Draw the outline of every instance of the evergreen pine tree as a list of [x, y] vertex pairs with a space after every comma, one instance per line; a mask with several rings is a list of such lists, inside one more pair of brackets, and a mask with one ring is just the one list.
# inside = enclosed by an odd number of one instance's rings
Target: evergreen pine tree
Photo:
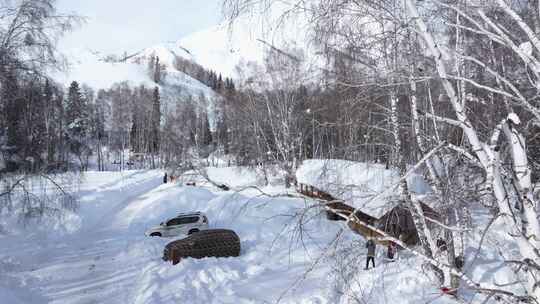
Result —
[[152, 153], [155, 153], [159, 151], [160, 139], [159, 135], [161, 115], [160, 106], [160, 96], [159, 89], [157, 86], [154, 88], [153, 97], [152, 111], [151, 124], [152, 124], [151, 145]]
[[105, 121], [106, 103], [104, 96], [104, 91], [99, 91], [96, 98], [95, 105], [96, 111], [95, 120], [96, 128], [95, 133], [95, 137], [99, 140], [103, 139], [105, 136]]
[[41, 81], [35, 79], [26, 85], [24, 103], [25, 101], [26, 115], [27, 118], [25, 127], [26, 133], [26, 141], [24, 155], [25, 159], [31, 159], [32, 170], [38, 170], [42, 165], [42, 156], [44, 151], [46, 151], [46, 140], [47, 134], [45, 121], [46, 117], [44, 109], [46, 105]]
[[196, 142], [195, 137], [197, 126], [197, 117], [193, 100], [193, 96], [189, 95], [185, 103], [184, 112], [184, 117], [186, 132], [188, 138], [187, 138], [189, 145], [193, 146]]
[[44, 117], [45, 121], [44, 122], [46, 130], [46, 149], [47, 155], [46, 159], [48, 164], [50, 164], [54, 162], [56, 144], [57, 144], [55, 140], [57, 132], [56, 127], [57, 126], [56, 105], [54, 101], [54, 94], [53, 89], [48, 79], [47, 79], [43, 88]]
[[206, 112], [206, 110], [203, 114], [203, 145], [208, 146], [212, 143], [212, 134], [210, 128], [208, 116]]
[[216, 87], [217, 91], [220, 91], [223, 87], [223, 83], [222, 76], [220, 73], [219, 76], [217, 80]]
[[80, 155], [88, 127], [88, 111], [85, 99], [82, 94], [78, 82], [73, 81], [70, 86], [67, 97], [66, 104], [66, 126], [70, 148], [73, 153]]
[[159, 56], [156, 56], [154, 67], [154, 82], [158, 84], [161, 82], [161, 66]]
[[228, 154], [229, 152], [229, 146], [228, 129], [224, 113], [218, 113], [217, 117], [216, 128], [216, 132], [219, 143], [220, 144], [222, 145], [224, 154]]
[[137, 108], [136, 110], [135, 108], [132, 114], [132, 124], [130, 132], [130, 139], [131, 151], [136, 153], [140, 152], [139, 135], [140, 130], [138, 128], [139, 121]]
[[6, 166], [7, 171], [14, 171], [18, 169], [20, 165], [20, 159], [17, 157], [23, 145], [22, 122], [23, 104], [19, 97], [19, 88], [17, 78], [13, 72], [8, 72], [3, 83], [2, 92], [2, 98], [6, 104], [5, 109], [7, 142], [5, 147], [3, 147], [7, 155]]
[[153, 55], [151, 55], [148, 62], [148, 70], [149, 76], [153, 79], [155, 76], [155, 56]]
[[213, 71], [211, 71], [210, 74], [210, 84], [209, 86], [214, 90], [218, 89], [217, 88], [217, 77], [215, 72]]

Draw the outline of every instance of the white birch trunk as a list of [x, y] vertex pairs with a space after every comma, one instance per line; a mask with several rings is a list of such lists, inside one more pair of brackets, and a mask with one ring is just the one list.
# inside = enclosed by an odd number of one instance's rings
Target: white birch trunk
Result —
[[[393, 166], [397, 168], [401, 168], [403, 160], [403, 157], [401, 151], [401, 140], [399, 134], [399, 123], [397, 111], [397, 107], [398, 99], [395, 90], [391, 88], [390, 93], [390, 111], [391, 109], [390, 118], [391, 128], [394, 144], [392, 151], [391, 162]], [[400, 184], [400, 194], [405, 194], [405, 190]]]
[[[411, 93], [410, 98], [412, 118], [412, 125], [417, 143], [421, 154], [423, 157], [427, 152], [427, 148], [423, 138], [420, 132], [419, 118], [417, 109], [416, 83], [412, 77], [410, 77], [409, 81]], [[418, 221], [417, 229], [424, 231], [422, 236], [426, 242], [432, 255], [436, 252], [437, 247], [426, 224], [424, 215], [420, 205], [418, 202], [413, 202], [414, 206], [418, 213], [422, 218], [414, 221], [416, 225]], [[443, 188], [441, 179], [434, 166], [432, 159], [436, 159], [438, 163], [442, 163], [435, 153], [432, 158], [426, 160], [426, 166], [432, 179], [435, 192], [440, 199], [444, 199]], [[448, 269], [442, 269], [445, 278], [441, 280], [444, 286], [452, 286], [453, 288], [457, 288], [459, 284], [459, 280], [454, 280], [455, 276], [452, 276]], [[448, 258], [449, 265], [454, 265], [455, 256], [453, 242], [453, 232], [446, 233], [448, 241], [447, 248], [449, 253]]]
[[[429, 258], [433, 259], [436, 246], [431, 235], [431, 232], [428, 228], [423, 210], [419, 201], [412, 199], [408, 190], [406, 179], [401, 179], [399, 185], [400, 199], [406, 203], [410, 212], [417, 231], [420, 243], [423, 247], [424, 253]], [[406, 174], [406, 165], [403, 158], [402, 147], [400, 136], [398, 113], [397, 105], [398, 101], [395, 90], [392, 89], [390, 93], [391, 116], [392, 132], [394, 138], [393, 161], [394, 165], [400, 168], [400, 174], [402, 175]], [[441, 268], [433, 267], [433, 270], [443, 285], [445, 284], [446, 276], [442, 273]]]

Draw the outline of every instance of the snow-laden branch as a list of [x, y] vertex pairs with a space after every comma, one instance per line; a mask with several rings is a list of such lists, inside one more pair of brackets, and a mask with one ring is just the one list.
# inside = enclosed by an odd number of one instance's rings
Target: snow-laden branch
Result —
[[538, 52], [540, 52], [540, 41], [537, 36], [537, 35], [524, 21], [514, 10], [509, 7], [507, 3], [503, 0], [496, 0], [497, 4], [503, 9], [503, 11], [515, 21], [527, 36], [529, 40]]
[[14, 189], [18, 187], [18, 186], [22, 184], [27, 177], [25, 174], [24, 176], [16, 180], [15, 183], [11, 184], [4, 192], [0, 193], [0, 197], [8, 195], [12, 193]]
[[[488, 17], [485, 14], [481, 9], [477, 10], [478, 14], [488, 26], [492, 28], [496, 33], [492, 32], [477, 20], [473, 18], [467, 13], [455, 6], [444, 3], [440, 1], [434, 0], [437, 4], [449, 9], [453, 10], [460, 15], [477, 28], [477, 30], [469, 27], [453, 24], [450, 26], [458, 27], [476, 34], [482, 34], [486, 36], [490, 39], [502, 45], [505, 45], [512, 49], [525, 63], [531, 67], [538, 80], [540, 63], [532, 56], [524, 52], [519, 47], [505, 32]], [[500, 2], [505, 0], [496, 0]]]
[[[498, 149], [494, 149], [482, 142], [467, 116], [452, 84], [448, 79], [448, 74], [442, 58], [442, 54], [432, 35], [428, 30], [427, 26], [419, 14], [413, 0], [406, 0], [406, 6], [410, 15], [415, 22], [419, 32], [425, 42], [434, 61], [443, 86], [449, 98], [458, 120], [462, 123], [461, 127], [474, 153], [480, 162], [488, 177], [486, 185], [495, 197], [499, 210], [505, 221], [507, 229], [512, 230], [514, 226], [512, 212], [509, 202], [509, 196], [506, 189], [500, 166], [500, 162]], [[539, 258], [538, 243], [538, 238], [540, 226], [536, 217], [536, 204], [530, 186], [527, 158], [524, 141], [512, 124], [519, 124], [519, 119], [516, 114], [510, 113], [508, 117], [509, 123], [502, 126], [512, 150], [512, 158], [514, 166], [514, 173], [518, 179], [523, 179], [518, 183], [525, 187], [517, 191], [523, 202], [521, 210], [522, 225], [522, 234], [515, 237], [521, 256], [525, 259], [530, 259], [536, 262]], [[503, 31], [500, 27], [496, 25], [479, 9], [481, 18], [502, 37], [513, 50], [525, 59], [531, 57], [523, 53]], [[527, 291], [533, 301], [540, 301], [540, 290], [537, 283], [537, 272], [529, 268], [527, 275]], [[537, 68], [536, 61], [533, 57], [530, 61], [533, 69]]]
[[540, 62], [530, 54], [528, 54], [523, 50], [501, 29], [499, 25], [495, 24], [482, 10], [478, 10], [479, 15], [496, 33], [504, 42], [503, 44], [512, 49], [512, 51], [518, 55], [531, 69], [535, 75], [537, 80], [540, 79]]
[[[503, 82], [503, 83], [510, 88], [512, 92], [515, 96], [520, 102], [525, 103], [524, 105], [529, 105], [530, 107], [530, 104], [526, 102], [525, 98], [517, 88], [506, 78], [501, 75], [496, 71], [491, 68], [486, 64], [480, 60], [474, 57], [460, 54], [456, 53], [456, 56], [464, 59], [465, 60], [472, 62], [478, 65], [484, 69], [486, 71], [497, 79]], [[537, 108], [535, 112], [538, 112]]]
[[474, 156], [466, 150], [464, 148], [456, 146], [456, 145], [449, 143], [447, 147], [448, 148], [466, 157], [470, 160], [476, 162], [479, 166], [483, 166], [482, 165], [475, 156]]
[[472, 124], [466, 114], [464, 107], [459, 103], [457, 95], [452, 83], [449, 80], [442, 54], [438, 46], [429, 32], [427, 26], [423, 20], [419, 15], [415, 5], [411, 0], [407, 0], [406, 3], [409, 14], [416, 23], [420, 34], [426, 43], [429, 50], [435, 62], [437, 71], [441, 79], [442, 84], [448, 96], [456, 114], [457, 120], [461, 122], [461, 126], [464, 132], [473, 148], [473, 150], [478, 152], [476, 153], [481, 163], [487, 168], [490, 159], [485, 151], [476, 131], [472, 128]]
[[455, 232], [468, 232], [472, 230], [470, 229], [462, 228], [458, 227], [454, 227], [446, 225], [436, 220], [429, 217], [425, 217], [426, 221], [428, 221], [444, 229]]
[[453, 126], [460, 127], [462, 126], [462, 122], [450, 118], [444, 117], [429, 113], [425, 113], [419, 110], [416, 111], [426, 117], [431, 118], [437, 121], [446, 123]]
[[465, 82], [470, 84], [476, 87], [492, 93], [498, 94], [507, 97], [514, 99], [519, 99], [518, 97], [511, 94], [505, 91], [501, 90], [485, 85], [481, 84], [476, 81], [475, 80], [464, 77], [460, 77], [451, 75], [448, 75], [448, 78]]

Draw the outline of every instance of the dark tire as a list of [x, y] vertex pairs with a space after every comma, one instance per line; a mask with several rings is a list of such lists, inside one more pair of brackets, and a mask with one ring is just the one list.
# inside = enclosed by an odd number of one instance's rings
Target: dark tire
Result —
[[213, 229], [209, 230], [203, 230], [198, 233], [193, 234], [182, 240], [175, 241], [167, 245], [167, 250], [173, 250], [176, 257], [191, 257], [195, 258], [214, 257], [222, 257], [239, 256], [240, 252], [240, 241], [237, 235], [233, 231], [220, 229]]
[[161, 237], [162, 235], [162, 234], [158, 232], [154, 232], [149, 235], [152, 237]]
[[191, 235], [195, 233], [199, 232], [199, 229], [191, 229], [190, 231], [189, 229], [188, 235]]

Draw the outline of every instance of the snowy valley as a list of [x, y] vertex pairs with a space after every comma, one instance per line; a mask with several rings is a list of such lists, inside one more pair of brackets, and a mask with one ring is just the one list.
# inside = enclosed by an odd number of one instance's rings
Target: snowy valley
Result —
[[[186, 186], [181, 183], [162, 184], [162, 171], [88, 172], [84, 174], [78, 194], [82, 206], [76, 214], [62, 222], [37, 229], [32, 228], [39, 223], [31, 223], [24, 232], [12, 232], [1, 238], [0, 291], [4, 299], [11, 303], [215, 303], [350, 303], [357, 292], [366, 292], [370, 303], [382, 303], [407, 295], [407, 300], [399, 303], [416, 303], [435, 300], [434, 304], [447, 302], [426, 274], [410, 268], [418, 262], [414, 257], [404, 252], [395, 263], [384, 262], [384, 248], [378, 249], [377, 268], [367, 271], [362, 270], [365, 252], [361, 250], [346, 260], [342, 259], [352, 244], [364, 241], [361, 237], [352, 233], [345, 225], [327, 220], [322, 208], [314, 207], [305, 212], [307, 206], [317, 206], [316, 202], [280, 185], [279, 176], [274, 176], [269, 186], [261, 186], [261, 173], [253, 169], [233, 167], [207, 168], [208, 175], [213, 181], [229, 183], [233, 190], [221, 191], [199, 178], [197, 187]], [[242, 249], [240, 258], [185, 259], [175, 266], [161, 260], [163, 247], [175, 238], [152, 238], [144, 236], [145, 230], [177, 212], [204, 211], [209, 218], [211, 228], [233, 228], [240, 236]], [[356, 174], [358, 180], [363, 180], [366, 187], [380, 187], [379, 182], [390, 174], [374, 164], [365, 168], [370, 174]], [[325, 162], [319, 161], [302, 167], [298, 177], [305, 182], [319, 180], [314, 172]], [[345, 262], [359, 265], [350, 265], [348, 278], [339, 273], [339, 265]], [[336, 163], [344, 171], [351, 168], [351, 164]], [[357, 290], [350, 291], [342, 285], [352, 283]], [[384, 291], [386, 300], [380, 299], [378, 294]], [[250, 188], [260, 184], [260, 189]]]
[[142, 0], [95, 1], [48, 0], [0, 1], [0, 298], [0, 304], [123, 303], [146, 304], [170, 303], [413, 304], [540, 304], [540, 29], [539, 0], [435, 1], [396, 0], [382, 1], [353, 0], [265, 1], [233, 0], [183, 1], [165, 0], [150, 4]]

